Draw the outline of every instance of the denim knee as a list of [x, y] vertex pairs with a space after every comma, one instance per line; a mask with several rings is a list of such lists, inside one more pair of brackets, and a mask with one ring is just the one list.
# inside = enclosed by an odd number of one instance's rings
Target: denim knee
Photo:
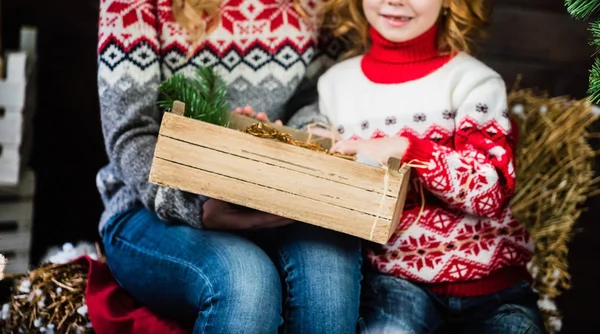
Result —
[[282, 290], [279, 275], [271, 261], [264, 261], [264, 259], [254, 257], [250, 254], [246, 254], [245, 266], [231, 266], [226, 263], [215, 264], [214, 270], [222, 275], [215, 275], [210, 283], [212, 292], [204, 296], [199, 302], [199, 314], [195, 333], [247, 333], [251, 334], [276, 333], [278, 327], [284, 322], [281, 316], [282, 304]]
[[232, 233], [196, 229], [185, 225], [166, 224], [148, 210], [141, 209], [109, 222], [103, 239], [108, 263], [120, 285], [139, 301], [161, 315], [195, 323], [194, 333], [277, 333], [277, 329], [281, 324], [282, 295], [281, 282], [277, 269], [267, 254], [253, 242]]
[[301, 332], [312, 333], [355, 333], [357, 324], [360, 299], [361, 263], [360, 241], [352, 236], [321, 229], [305, 224], [301, 224], [289, 229], [289, 234], [277, 250], [278, 263], [283, 276], [286, 296], [285, 307], [286, 329], [291, 333]]

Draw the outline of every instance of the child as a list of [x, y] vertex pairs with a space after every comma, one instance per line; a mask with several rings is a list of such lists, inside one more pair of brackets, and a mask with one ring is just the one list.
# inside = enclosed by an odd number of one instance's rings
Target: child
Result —
[[366, 53], [337, 63], [321, 76], [318, 83], [320, 110], [331, 122], [341, 138], [331, 150], [385, 163], [391, 156], [413, 165], [413, 180], [398, 230], [385, 246], [370, 246], [367, 252], [371, 270], [365, 278], [362, 306], [362, 329], [368, 333], [434, 333], [445, 325], [464, 333], [540, 333], [542, 329], [537, 301], [526, 266], [531, 257], [533, 243], [525, 229], [514, 219], [508, 206], [515, 187], [513, 132], [508, 115], [505, 83], [497, 73], [468, 54], [467, 32], [479, 33], [486, 22], [486, 8], [481, 0], [362, 0], [362, 12], [359, 0], [331, 0], [326, 11], [341, 35], [357, 42], [370, 40]]

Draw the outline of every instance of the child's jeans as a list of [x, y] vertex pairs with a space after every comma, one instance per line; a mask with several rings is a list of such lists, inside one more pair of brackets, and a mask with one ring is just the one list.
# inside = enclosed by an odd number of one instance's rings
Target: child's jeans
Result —
[[512, 287], [486, 296], [459, 298], [449, 297], [432, 293], [426, 287], [417, 285], [406, 280], [386, 275], [374, 274], [365, 277], [361, 305], [361, 332], [370, 334], [405, 333], [415, 334], [436, 333], [502, 334], [545, 333], [537, 303], [538, 297], [528, 282], [522, 282]]

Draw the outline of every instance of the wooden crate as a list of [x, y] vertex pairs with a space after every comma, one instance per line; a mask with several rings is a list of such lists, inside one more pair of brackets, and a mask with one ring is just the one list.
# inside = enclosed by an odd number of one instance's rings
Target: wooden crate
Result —
[[[356, 162], [272, 140], [260, 138], [229, 128], [214, 125], [168, 112], [163, 117], [150, 175], [150, 182], [214, 198], [359, 237], [379, 243], [386, 243], [396, 228], [404, 206], [410, 170], [405, 167], [400, 168], [399, 160], [391, 159], [388, 171]], [[255, 121], [232, 113], [232, 124], [234, 128], [240, 129]], [[281, 125], [280, 130], [296, 135], [296, 140], [307, 134]]]
[[36, 55], [35, 51], [36, 29], [24, 27], [21, 29], [20, 50], [6, 53], [6, 78], [0, 76], [0, 185], [16, 185], [27, 162], [31, 145], [31, 132], [33, 115], [35, 107], [35, 63]]
[[23, 173], [18, 186], [10, 187], [0, 187], [0, 253], [9, 259], [9, 264], [5, 271], [6, 273], [23, 272], [23, 268], [27, 269], [29, 260], [29, 254], [31, 242], [33, 213], [34, 208], [33, 204], [35, 188], [35, 180], [34, 173], [29, 170]]

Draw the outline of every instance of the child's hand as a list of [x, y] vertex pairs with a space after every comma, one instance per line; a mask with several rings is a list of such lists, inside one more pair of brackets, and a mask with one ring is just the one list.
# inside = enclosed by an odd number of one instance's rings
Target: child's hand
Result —
[[[237, 113], [246, 116], [254, 118], [260, 121], [269, 122], [271, 121], [267, 117], [266, 113], [262, 112], [256, 113], [256, 114], [251, 106], [246, 106], [243, 108], [239, 107], [234, 110]], [[273, 123], [280, 125], [282, 125], [282, 121], [281, 120], [277, 120]]]
[[331, 149], [331, 151], [349, 155], [362, 155], [380, 163], [386, 164], [389, 158], [392, 157], [399, 159], [403, 158], [408, 147], [409, 142], [406, 137], [388, 137], [384, 138], [381, 138], [365, 140], [342, 140], [336, 143]]
[[329, 139], [333, 139], [337, 141], [342, 139], [341, 138], [337, 132], [333, 132], [329, 130], [322, 128], [318, 127], [314, 127], [306, 131], [311, 133], [311, 135], [317, 136]]

